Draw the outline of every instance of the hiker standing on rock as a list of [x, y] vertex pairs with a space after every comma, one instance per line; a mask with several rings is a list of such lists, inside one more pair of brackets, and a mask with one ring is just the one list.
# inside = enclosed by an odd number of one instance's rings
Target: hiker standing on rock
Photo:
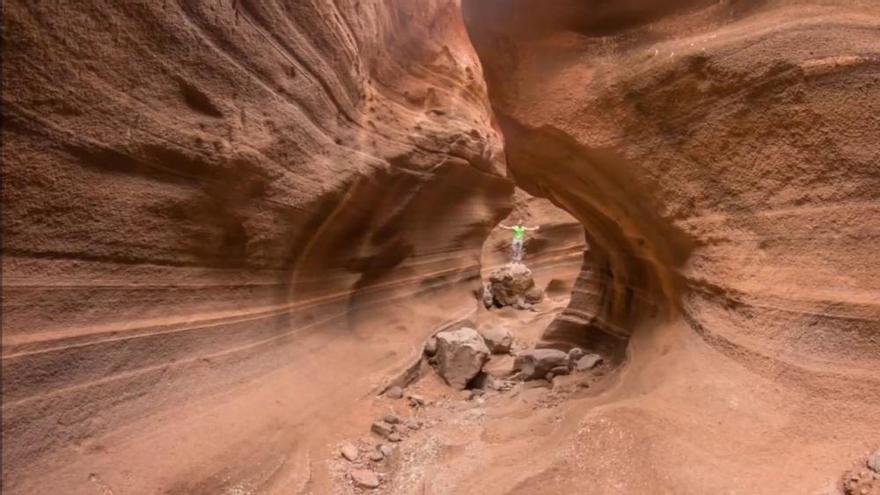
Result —
[[525, 227], [522, 223], [522, 219], [517, 219], [517, 223], [513, 226], [509, 226], [502, 224], [498, 225], [502, 228], [513, 231], [512, 246], [512, 261], [518, 263], [522, 262], [524, 251], [525, 231], [535, 231], [539, 229], [539, 226], [531, 227]]

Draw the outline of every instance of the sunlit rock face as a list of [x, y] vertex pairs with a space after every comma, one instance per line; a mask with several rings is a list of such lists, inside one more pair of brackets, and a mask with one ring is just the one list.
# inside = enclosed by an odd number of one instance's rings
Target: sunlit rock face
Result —
[[480, 65], [469, 42], [457, 1], [268, 1], [34, 2], [21, 0], [4, 3], [3, 56], [3, 488], [11, 493], [88, 493], [109, 488], [116, 493], [216, 493], [230, 486], [292, 491], [308, 480], [312, 443], [350, 401], [370, 392], [383, 372], [400, 367], [413, 343], [472, 302], [471, 286], [478, 286], [480, 247], [490, 228], [508, 212], [513, 186], [504, 178], [501, 139], [493, 123]]
[[[876, 261], [880, 222], [880, 63], [880, 14], [877, 2], [808, 0], [636, 2], [497, 0], [463, 2], [466, 23], [484, 66], [491, 100], [503, 132], [510, 171], [518, 186], [566, 208], [585, 226], [590, 252], [568, 309], [544, 333], [547, 344], [604, 348], [637, 368], [618, 392], [625, 398], [653, 389], [642, 404], [597, 413], [583, 447], [610, 449], [594, 433], [611, 423], [633, 438], [664, 444], [652, 452], [615, 447], [621, 464], [564, 462], [554, 467], [558, 479], [578, 471], [595, 483], [584, 488], [598, 493], [646, 493], [667, 490], [677, 493], [735, 489], [755, 493], [821, 490], [853, 458], [878, 439], [863, 412], [880, 405], [880, 297], [880, 265]], [[732, 480], [693, 477], [662, 458], [679, 454], [678, 463], [730, 471]], [[786, 452], [821, 443], [799, 467], [774, 480]], [[768, 446], [755, 421], [792, 426], [778, 446]], [[614, 482], [608, 466], [623, 480], [633, 465], [654, 466], [656, 476], [639, 472], [640, 481]], [[561, 488], [547, 472], [522, 487]], [[673, 334], [651, 334], [656, 321], [680, 322]], [[640, 327], [651, 344], [622, 351]], [[755, 395], [750, 412], [735, 409], [746, 392]], [[846, 441], [832, 432], [848, 432]]]

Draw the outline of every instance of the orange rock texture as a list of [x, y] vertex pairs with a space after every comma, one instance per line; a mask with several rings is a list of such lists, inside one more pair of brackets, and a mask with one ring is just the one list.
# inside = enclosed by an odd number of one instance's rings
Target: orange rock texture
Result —
[[[382, 371], [399, 368], [415, 342], [474, 301], [482, 242], [493, 225], [509, 211], [513, 184], [505, 178], [501, 136], [494, 125], [481, 70], [455, 1], [289, 1], [9, 2], [3, 6], [3, 487], [17, 493], [92, 493], [104, 485], [128, 493], [212, 491], [212, 480], [241, 477], [259, 485], [281, 464], [305, 463], [307, 448], [298, 429], [321, 410], [329, 416], [372, 388]], [[411, 318], [421, 299], [427, 307]]]
[[3, 4], [2, 241], [2, 488], [5, 493], [333, 493], [326, 461], [334, 441], [368, 432], [371, 419], [356, 412], [421, 355], [424, 338], [437, 329], [475, 316], [481, 271], [503, 262], [508, 232], [491, 229], [511, 212], [542, 225], [527, 256], [560, 301], [582, 261], [569, 304], [544, 331], [542, 345], [596, 349], [615, 363], [606, 381], [547, 413], [530, 404], [506, 408], [473, 444], [486, 449], [464, 459], [448, 449], [441, 484], [421, 484], [423, 493], [677, 493], [836, 493], [841, 473], [880, 445], [880, 6], [874, 0], [164, 0], [120, 2], [11, 0]]
[[[860, 452], [880, 442], [876, 427], [880, 410], [880, 265], [876, 261], [880, 228], [880, 15], [877, 3], [865, 1], [600, 1], [466, 0], [463, 6], [471, 37], [482, 60], [493, 106], [505, 137], [508, 166], [518, 186], [561, 205], [583, 223], [591, 250], [570, 305], [544, 333], [549, 345], [582, 344], [617, 349], [632, 369], [619, 393], [635, 402], [601, 415], [631, 439], [631, 446], [593, 446], [619, 458], [603, 463], [617, 478], [593, 464], [553, 468], [559, 479], [591, 478], [583, 488], [592, 493], [813, 492], [851, 461], [843, 452]], [[573, 489], [546, 472], [530, 487]], [[791, 450], [801, 450], [799, 469], [784, 468]], [[749, 395], [747, 413], [737, 406]], [[660, 424], [662, 440], [652, 439]]]

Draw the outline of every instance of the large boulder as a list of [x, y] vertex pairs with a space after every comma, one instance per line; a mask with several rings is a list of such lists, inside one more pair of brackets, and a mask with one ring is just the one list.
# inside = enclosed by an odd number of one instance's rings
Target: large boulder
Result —
[[479, 331], [492, 354], [505, 354], [510, 352], [514, 339], [510, 330], [503, 326], [491, 326], [493, 327], [481, 328]]
[[488, 361], [490, 352], [480, 334], [472, 328], [462, 328], [457, 330], [440, 332], [436, 335], [437, 347], [435, 358], [437, 373], [451, 386], [460, 390], [465, 389], [468, 382], [476, 376], [481, 371], [484, 364]]
[[560, 350], [554, 349], [532, 349], [523, 352], [517, 355], [514, 361], [513, 370], [518, 371], [521, 378], [526, 380], [542, 378], [555, 369], [569, 368], [569, 358], [568, 354]]
[[509, 263], [495, 270], [490, 274], [488, 283], [485, 285], [483, 301], [487, 307], [496, 306], [511, 306], [522, 308], [540, 302], [543, 298], [543, 290], [536, 286], [530, 269], [522, 263]]

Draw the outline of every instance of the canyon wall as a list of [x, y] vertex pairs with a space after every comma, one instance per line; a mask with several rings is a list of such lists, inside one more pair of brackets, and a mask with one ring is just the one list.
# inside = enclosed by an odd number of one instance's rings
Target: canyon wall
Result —
[[509, 211], [513, 186], [505, 177], [500, 137], [491, 115], [481, 68], [468, 39], [457, 1], [270, 1], [30, 2], [6, 2], [3, 25], [3, 490], [9, 493], [159, 493], [213, 493], [234, 487], [291, 493], [309, 483], [313, 447], [352, 400], [378, 391], [388, 370], [398, 370], [419, 351], [413, 346], [435, 326], [475, 306], [481, 245], [490, 228]]
[[877, 265], [871, 260], [880, 226], [875, 220], [880, 196], [878, 90], [878, 10], [868, 3], [850, 2], [832, 6], [826, 2], [733, 2], [698, 8], [709, 2], [669, 2], [680, 10], [636, 8], [632, 2], [613, 7], [561, 1], [535, 17], [536, 3], [520, 2], [466, 2], [475, 43], [483, 59], [494, 104], [505, 134], [511, 173], [519, 185], [568, 209], [584, 224], [593, 253], [595, 275], [603, 296], [591, 302], [596, 327], [625, 337], [639, 318], [660, 312], [685, 314], [694, 326], [726, 340], [759, 342], [763, 352], [795, 361], [867, 371], [877, 363]]
[[[879, 440], [876, 425], [880, 385], [880, 266], [875, 262], [880, 230], [880, 15], [876, 1], [688, 1], [610, 2], [469, 0], [464, 2], [465, 21], [484, 66], [491, 100], [505, 137], [509, 169], [518, 186], [564, 207], [584, 224], [591, 253], [569, 308], [544, 333], [548, 344], [624, 347], [629, 339], [638, 337], [628, 352], [629, 369], [619, 392], [626, 402], [593, 413], [593, 433], [616, 427], [623, 437], [655, 445], [644, 449], [587, 436], [573, 451], [605, 450], [602, 462], [563, 460], [519, 488], [572, 489], [581, 485], [553, 481], [581, 476], [594, 479], [583, 488], [598, 493], [645, 493], [654, 482], [653, 492], [810, 493]], [[783, 459], [792, 451], [811, 451], [810, 458], [790, 475]], [[748, 412], [735, 406], [750, 395]], [[652, 468], [636, 475], [632, 465]], [[785, 434], [768, 424], [786, 424]], [[738, 460], [752, 455], [752, 465]]]

